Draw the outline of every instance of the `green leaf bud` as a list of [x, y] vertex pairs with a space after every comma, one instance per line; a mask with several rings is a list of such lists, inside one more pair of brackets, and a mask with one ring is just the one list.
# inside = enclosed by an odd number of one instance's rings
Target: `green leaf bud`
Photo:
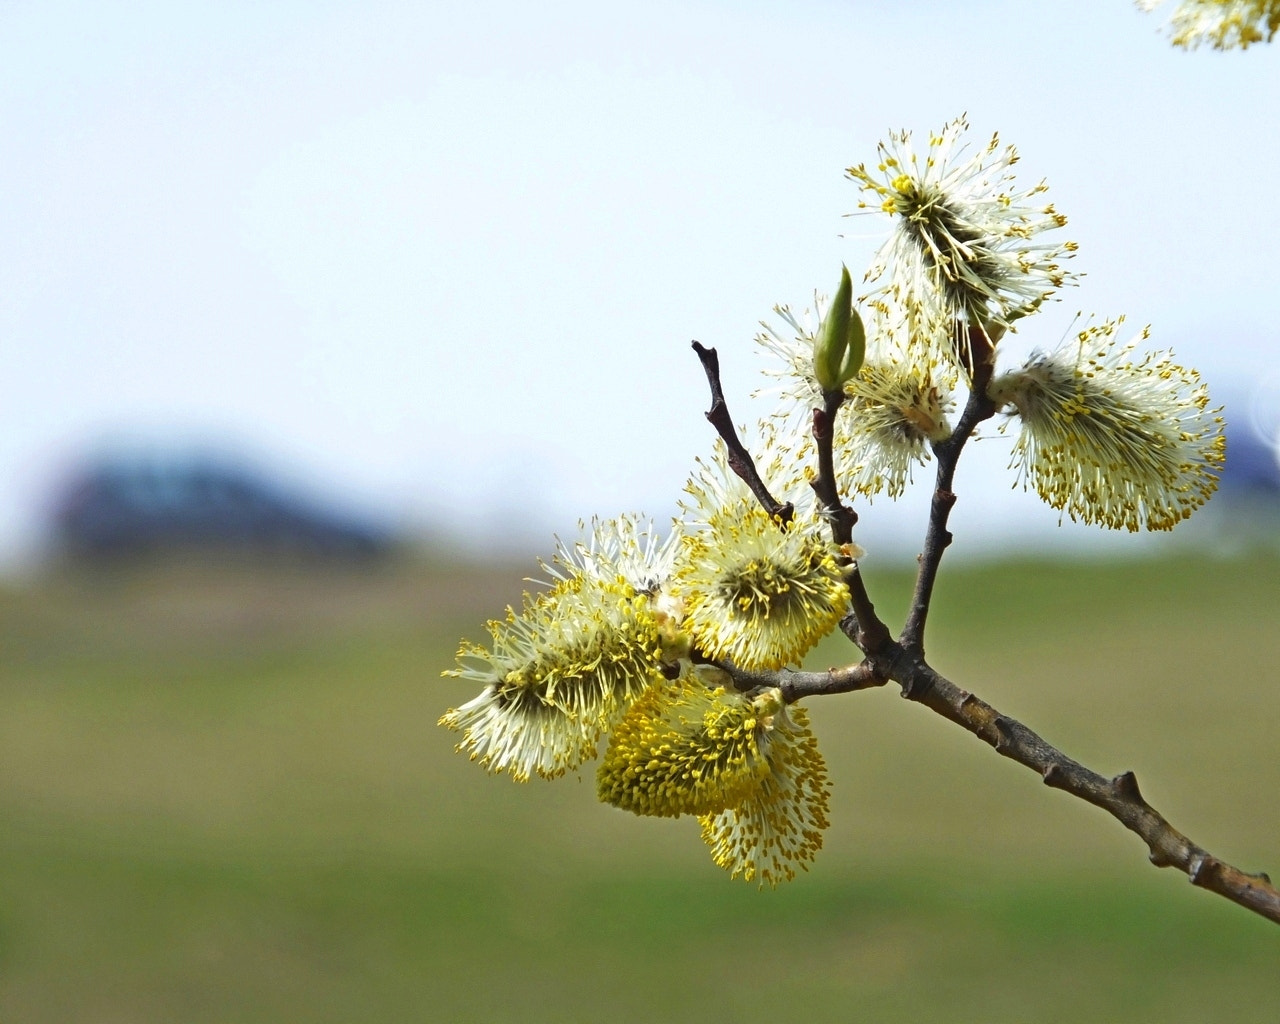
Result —
[[842, 266], [841, 281], [824, 320], [815, 337], [814, 346], [814, 376], [825, 393], [837, 392], [841, 389], [843, 381], [841, 376], [849, 346], [852, 311], [852, 283], [847, 267]]
[[856, 376], [862, 367], [865, 357], [866, 335], [863, 321], [856, 309], [851, 309], [848, 333], [847, 349], [839, 371], [839, 383], [841, 387]]

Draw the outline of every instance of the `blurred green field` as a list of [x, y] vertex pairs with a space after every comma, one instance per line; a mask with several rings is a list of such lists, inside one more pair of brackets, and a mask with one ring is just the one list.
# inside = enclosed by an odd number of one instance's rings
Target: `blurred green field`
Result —
[[[525, 569], [463, 572], [397, 565], [362, 575], [273, 569], [155, 568], [95, 579], [60, 577], [0, 593], [0, 1022], [553, 1021], [1054, 1021], [1273, 1022], [1280, 1019], [1280, 929], [1147, 864], [1141, 844], [1105, 815], [1064, 795], [889, 688], [812, 702], [812, 718], [832, 770], [833, 824], [814, 869], [774, 893], [732, 881], [709, 861], [692, 821], [645, 821], [595, 803], [592, 777], [518, 786], [467, 763], [435, 720], [472, 691], [440, 676], [460, 636], [483, 639], [482, 620], [518, 596]], [[1280, 872], [1280, 560], [1259, 555], [1239, 562], [1191, 558], [1104, 565], [1015, 564], [944, 568], [931, 625], [930, 655], [940, 669], [1101, 772], [1135, 769], [1145, 794], [1177, 827], [1242, 868]], [[869, 578], [880, 611], [900, 622], [909, 579], [886, 570]], [[813, 667], [849, 660], [852, 650], [833, 641], [814, 654]]]

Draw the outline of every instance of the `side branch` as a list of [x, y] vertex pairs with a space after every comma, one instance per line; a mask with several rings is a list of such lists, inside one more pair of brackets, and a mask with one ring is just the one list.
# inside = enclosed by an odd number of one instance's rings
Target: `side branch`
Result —
[[794, 703], [802, 696], [830, 695], [884, 686], [889, 681], [870, 660], [839, 668], [831, 668], [824, 672], [789, 670], [749, 672], [722, 660], [710, 662], [729, 673], [737, 690], [744, 692], [770, 687], [779, 687], [786, 703]]
[[712, 407], [705, 415], [726, 445], [729, 466], [746, 484], [764, 509], [784, 523], [790, 522], [795, 512], [791, 503], [779, 503], [771, 494], [760, 476], [753, 459], [737, 435], [724, 398], [720, 376], [717, 351], [713, 348], [706, 348], [695, 340], [691, 344], [701, 362], [711, 390]]
[[980, 328], [969, 327], [969, 351], [972, 368], [970, 395], [952, 436], [932, 446], [938, 465], [926, 536], [909, 613], [901, 634], [901, 642], [908, 648], [923, 654], [924, 632], [933, 591], [943, 554], [953, 539], [946, 525], [957, 497], [952, 489], [956, 466], [964, 446], [978, 425], [995, 414], [997, 408], [986, 393], [994, 368], [994, 349]]

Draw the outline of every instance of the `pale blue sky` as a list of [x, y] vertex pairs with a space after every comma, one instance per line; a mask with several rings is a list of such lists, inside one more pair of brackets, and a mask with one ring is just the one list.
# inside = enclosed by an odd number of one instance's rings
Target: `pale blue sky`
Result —
[[[1177, 52], [1127, 0], [939, 3], [495, 3], [49, 3], [0, 5], [0, 323], [5, 385], [0, 453], [0, 564], [12, 564], [32, 544], [39, 502], [63, 468], [88, 446], [133, 438], [157, 445], [207, 439], [411, 521], [443, 520], [478, 543], [524, 544], [594, 513], [670, 512], [693, 457], [709, 448], [705, 386], [689, 339], [718, 346], [739, 420], [759, 414], [742, 397], [759, 384], [753, 333], [774, 302], [803, 304], [814, 288], [830, 289], [843, 259], [858, 275], [881, 236], [873, 219], [842, 220], [857, 200], [842, 168], [871, 159], [888, 128], [928, 131], [967, 110], [976, 141], [996, 130], [1020, 148], [1024, 180], [1049, 179], [1051, 199], [1069, 216], [1085, 281], [1022, 331], [1023, 348], [1056, 344], [1076, 310], [1127, 314], [1229, 396], [1274, 373], [1280, 306], [1274, 251], [1280, 232], [1280, 48], [1225, 54]], [[1049, 542], [1058, 520], [1030, 495], [1008, 493], [1006, 442], [993, 440], [961, 468], [957, 532]], [[864, 515], [864, 544], [917, 529], [919, 500], [909, 518], [879, 503]]]

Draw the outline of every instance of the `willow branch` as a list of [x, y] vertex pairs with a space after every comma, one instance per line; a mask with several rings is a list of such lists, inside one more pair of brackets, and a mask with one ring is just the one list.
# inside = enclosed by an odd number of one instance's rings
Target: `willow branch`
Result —
[[726, 445], [728, 465], [747, 485], [755, 497], [770, 516], [777, 517], [784, 523], [790, 522], [795, 511], [791, 503], [779, 503], [771, 494], [760, 476], [754, 461], [738, 436], [723, 395], [717, 352], [714, 348], [706, 348], [695, 340], [691, 344], [702, 364], [711, 391], [712, 407], [705, 415]]
[[971, 386], [965, 408], [951, 436], [933, 445], [937, 466], [936, 482], [910, 610], [901, 634], [901, 641], [906, 647], [923, 653], [925, 625], [942, 556], [953, 539], [948, 527], [949, 516], [957, 498], [952, 488], [957, 463], [964, 447], [978, 425], [995, 414], [996, 407], [986, 393], [994, 368], [994, 350], [979, 327], [970, 327], [968, 352], [972, 361]]
[[[1194, 885], [1213, 892], [1276, 923], [1280, 923], [1280, 893], [1265, 874], [1249, 874], [1217, 858], [1173, 827], [1142, 795], [1132, 771], [1108, 779], [1067, 756], [1029, 728], [938, 674], [924, 659], [923, 632], [942, 555], [952, 539], [946, 524], [956, 497], [951, 489], [958, 456], [979, 423], [995, 414], [995, 407], [986, 394], [993, 368], [992, 347], [985, 335], [971, 328], [966, 356], [973, 386], [953, 436], [933, 446], [939, 467], [927, 533], [909, 616], [900, 641], [895, 642], [872, 608], [855, 561], [846, 567], [854, 612], [841, 621], [841, 628], [867, 655], [861, 663], [820, 672], [748, 672], [726, 661], [710, 661], [729, 674], [737, 690], [746, 691], [768, 686], [778, 686], [789, 704], [808, 697], [874, 688], [892, 679], [900, 684], [904, 697], [921, 704], [992, 746], [998, 753], [1036, 772], [1046, 784], [1103, 809], [1145, 842], [1153, 865], [1180, 869]], [[832, 453], [833, 423], [844, 396], [827, 395], [823, 409], [814, 410], [814, 435], [819, 451], [819, 475], [813, 489], [829, 515], [836, 542], [848, 544], [856, 515], [841, 502], [835, 478]], [[723, 398], [716, 352], [693, 342], [711, 386], [713, 405], [707, 416], [729, 448], [730, 463], [768, 511], [792, 513], [791, 505], [781, 506], [770, 496], [734, 429]]]
[[[1144, 799], [1132, 771], [1108, 778], [1075, 761], [1027, 727], [934, 671], [919, 653], [893, 643], [892, 651], [852, 666], [823, 673], [777, 673], [771, 685], [781, 686], [789, 703], [805, 697], [868, 688], [885, 672], [902, 686], [903, 696], [923, 705], [984, 741], [1000, 754], [1037, 773], [1046, 784], [1103, 809], [1145, 842], [1153, 865], [1179, 869], [1195, 885], [1215, 893], [1274, 922], [1280, 923], [1280, 893], [1266, 874], [1250, 874], [1223, 861], [1176, 829]], [[759, 673], [754, 685], [770, 685]]]

